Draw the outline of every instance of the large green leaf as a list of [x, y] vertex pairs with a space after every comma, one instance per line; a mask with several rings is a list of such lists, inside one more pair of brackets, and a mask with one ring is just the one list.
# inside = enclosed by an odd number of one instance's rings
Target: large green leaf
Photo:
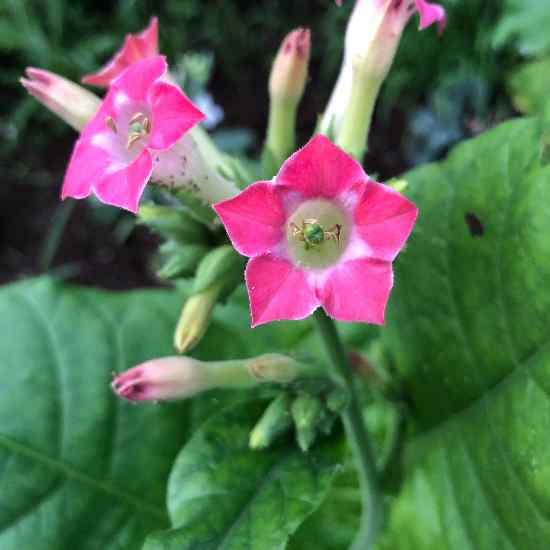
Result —
[[164, 501], [166, 479], [173, 460], [187, 433], [184, 407], [146, 405], [137, 407], [115, 398], [109, 387], [111, 374], [157, 355], [170, 353], [170, 336], [177, 313], [171, 294], [163, 291], [137, 292], [118, 294], [73, 288], [47, 279], [11, 285], [0, 290], [0, 473], [1, 479], [0, 546], [3, 550], [40, 549], [136, 549], [149, 531], [168, 524]]
[[509, 78], [508, 83], [514, 105], [519, 111], [525, 114], [541, 114], [547, 117], [550, 116], [550, 57], [545, 57], [520, 65]]
[[499, 47], [510, 42], [514, 42], [521, 53], [525, 55], [537, 54], [550, 49], [550, 34], [548, 30], [550, 26], [550, 4], [544, 0], [505, 0], [503, 15], [494, 32], [493, 39], [495, 46]]
[[294, 443], [282, 443], [266, 451], [253, 451], [248, 448], [249, 434], [262, 409], [244, 404], [224, 411], [207, 421], [195, 434], [179, 455], [170, 478], [168, 493], [168, 506], [174, 529], [150, 535], [144, 548], [148, 550], [211, 550], [217, 549], [234, 550], [272, 550], [284, 548], [289, 537], [306, 517], [318, 507], [325, 497], [342, 458], [340, 441], [336, 446], [326, 441], [316, 445], [307, 453], [302, 453]]
[[389, 530], [380, 546], [392, 550], [495, 550], [538, 550], [550, 546], [550, 437], [546, 423], [550, 415], [550, 348], [548, 344], [550, 321], [550, 167], [540, 166], [541, 139], [536, 121], [517, 119], [456, 148], [448, 160], [413, 171], [408, 176], [412, 198], [420, 207], [420, 217], [409, 246], [396, 265], [396, 287], [392, 299], [386, 336], [410, 394], [417, 430], [407, 447], [405, 458], [406, 482], [392, 507]]

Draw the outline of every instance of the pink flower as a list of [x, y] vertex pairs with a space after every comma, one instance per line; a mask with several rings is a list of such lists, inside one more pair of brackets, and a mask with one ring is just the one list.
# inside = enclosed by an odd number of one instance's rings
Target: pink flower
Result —
[[129, 65], [146, 58], [158, 55], [159, 51], [158, 46], [158, 21], [156, 17], [152, 17], [148, 26], [139, 34], [134, 35], [128, 34], [125, 39], [123, 46], [104, 67], [95, 73], [87, 75], [82, 78], [82, 82], [100, 87], [108, 87]]
[[214, 205], [234, 246], [241, 254], [250, 257], [245, 275], [249, 296], [253, 326], [280, 319], [303, 319], [321, 305], [332, 318], [347, 321], [361, 321], [379, 324], [384, 323], [384, 311], [393, 282], [392, 263], [411, 231], [418, 212], [414, 204], [392, 189], [370, 180], [359, 164], [323, 136], [318, 135], [285, 162], [274, 180], [254, 183], [236, 197]]
[[416, 8], [420, 15], [420, 21], [419, 30], [423, 30], [434, 23], [438, 23], [438, 32], [440, 33], [444, 30], [446, 23], [446, 18], [445, 11], [441, 5], [429, 3], [425, 0], [415, 0]]
[[112, 84], [99, 110], [84, 128], [76, 144], [63, 182], [62, 199], [67, 197], [82, 198], [94, 193], [102, 202], [136, 212], [141, 194], [152, 173], [154, 164], [162, 163], [165, 156], [171, 154], [168, 149], [175, 144], [184, 133], [205, 117], [178, 88], [163, 79], [167, 71], [167, 65], [163, 56], [155, 56], [138, 62], [127, 68]]
[[[446, 18], [444, 9], [440, 5], [430, 3], [425, 0], [414, 0], [415, 6], [420, 15], [420, 21], [419, 30], [423, 30], [437, 21], [439, 32], [442, 32], [446, 23]], [[357, 0], [360, 1], [374, 1], [381, 8], [387, 4], [389, 4], [389, 9], [396, 12], [403, 9], [406, 12], [412, 13], [411, 9], [406, 5], [409, 3], [404, 0]], [[342, 0], [335, 0], [338, 6], [342, 6]]]

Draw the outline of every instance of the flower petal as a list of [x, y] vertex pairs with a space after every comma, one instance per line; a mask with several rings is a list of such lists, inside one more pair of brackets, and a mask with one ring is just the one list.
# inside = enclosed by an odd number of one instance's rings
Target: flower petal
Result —
[[268, 254], [252, 258], [248, 263], [245, 272], [245, 278], [249, 296], [253, 327], [272, 321], [285, 319], [292, 320], [302, 319], [308, 316], [318, 307], [319, 303], [314, 291], [308, 284], [306, 272], [296, 268], [286, 260], [280, 259]]
[[300, 193], [306, 198], [319, 197], [332, 198], [347, 190], [356, 182], [368, 179], [361, 165], [339, 148], [323, 135], [317, 135], [309, 141], [306, 145], [291, 156], [283, 165], [276, 178], [276, 184], [289, 188]]
[[215, 204], [213, 208], [221, 219], [234, 246], [240, 253], [246, 256], [254, 256], [269, 252], [283, 239], [286, 217], [281, 203], [278, 197], [275, 186], [269, 182], [255, 182], [234, 198]]
[[415, 0], [416, 7], [420, 15], [420, 21], [419, 30], [423, 30], [432, 24], [436, 22], [438, 23], [438, 32], [441, 34], [445, 28], [446, 20], [445, 10], [439, 5], [430, 3], [425, 0]]
[[346, 262], [333, 269], [324, 283], [320, 291], [322, 305], [329, 316], [342, 321], [365, 322], [383, 325], [385, 308], [393, 282], [393, 276], [391, 263], [368, 259], [360, 259]]
[[145, 150], [130, 164], [126, 166], [117, 163], [108, 150], [94, 145], [90, 139], [79, 139], [74, 150], [63, 182], [61, 198], [73, 197], [79, 199], [89, 196], [92, 192], [104, 203], [120, 207], [136, 213], [138, 207], [139, 199], [152, 171], [152, 161], [150, 153]]
[[170, 147], [188, 130], [205, 118], [205, 117], [183, 93], [178, 87], [165, 82], [159, 81], [149, 90], [148, 101], [151, 106], [153, 123], [151, 134], [148, 141], [148, 147], [155, 149], [166, 149]]
[[110, 154], [105, 150], [95, 146], [91, 143], [91, 139], [81, 138], [76, 143], [65, 175], [61, 193], [61, 197], [63, 200], [68, 197], [79, 199], [89, 196], [93, 190], [95, 183], [99, 182], [108, 169], [112, 160]]
[[120, 91], [129, 98], [134, 101], [147, 102], [148, 91], [155, 82], [167, 72], [167, 64], [164, 56], [154, 56], [142, 60], [132, 64], [120, 74], [121, 75], [112, 82], [112, 88]]
[[127, 35], [124, 41], [123, 47], [119, 50], [107, 64], [95, 73], [86, 75], [82, 78], [82, 82], [100, 87], [108, 87], [114, 79], [120, 75], [122, 71], [130, 65], [144, 58], [153, 56], [158, 54], [158, 21], [156, 17], [152, 17], [148, 27], [138, 35]]
[[95, 187], [94, 192], [98, 199], [107, 204], [120, 207], [135, 213], [137, 213], [140, 198], [146, 185], [150, 178], [152, 171], [152, 158], [150, 153], [145, 148], [138, 157], [128, 166], [118, 171], [106, 174]]
[[136, 37], [136, 41], [140, 50], [142, 57], [150, 57], [159, 54], [158, 43], [158, 18], [153, 16], [150, 20], [149, 25], [140, 33]]
[[418, 210], [414, 204], [396, 191], [385, 185], [380, 184], [369, 180], [359, 201], [354, 214], [355, 222], [359, 236], [365, 241], [370, 250], [369, 256], [381, 260], [392, 261], [403, 246], [413, 228], [418, 212]]

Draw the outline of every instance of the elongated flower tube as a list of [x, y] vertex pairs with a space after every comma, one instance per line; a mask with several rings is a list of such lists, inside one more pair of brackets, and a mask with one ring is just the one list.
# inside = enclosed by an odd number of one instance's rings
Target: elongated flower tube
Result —
[[168, 154], [172, 162], [171, 148], [189, 129], [204, 118], [178, 87], [163, 80], [167, 70], [166, 60], [161, 56], [156, 56], [138, 62], [127, 68], [112, 84], [98, 112], [85, 126], [75, 146], [65, 177], [62, 190], [62, 197], [85, 198], [93, 192], [102, 202], [136, 212], [143, 189], [151, 177], [154, 166], [168, 163], [164, 157]]
[[321, 122], [320, 129], [322, 133], [338, 136], [343, 124], [344, 114], [352, 99], [352, 87], [355, 78], [362, 93], [357, 100], [362, 104], [350, 117], [350, 125], [353, 118], [357, 123], [358, 117], [370, 119], [378, 91], [390, 68], [404, 28], [414, 13], [418, 12], [420, 16], [419, 30], [423, 30], [432, 24], [437, 22], [440, 33], [446, 24], [445, 11], [441, 6], [422, 0], [357, 0], [347, 27], [345, 41], [344, 58], [338, 79]]
[[136, 62], [146, 58], [155, 56], [159, 54], [158, 41], [158, 21], [156, 17], [152, 17], [148, 27], [138, 34], [128, 34], [125, 39], [122, 48], [109, 60], [105, 66], [95, 73], [86, 75], [82, 78], [82, 82], [88, 84], [100, 87], [108, 87], [127, 67]]
[[132, 401], [169, 401], [189, 398], [199, 393], [216, 388], [250, 388], [263, 383], [272, 383], [287, 384], [299, 377], [319, 375], [315, 366], [299, 362], [289, 357], [278, 354], [266, 354], [254, 358], [216, 362], [204, 362], [187, 357], [167, 357], [150, 360], [115, 376], [112, 382], [113, 391], [120, 397]]
[[29, 67], [25, 69], [26, 77], [21, 78], [20, 82], [30, 94], [49, 109], [56, 114], [77, 131], [81, 130], [97, 111], [101, 103], [99, 98], [81, 86], [54, 73], [33, 67]]
[[384, 311], [393, 282], [392, 262], [408, 238], [417, 216], [417, 210], [414, 204], [395, 191], [370, 179], [359, 164], [323, 136], [319, 134], [287, 160], [273, 181], [255, 182], [235, 198], [214, 205], [234, 246], [241, 254], [250, 258], [245, 273], [253, 326], [280, 319], [303, 319], [320, 306], [333, 318], [346, 321], [360, 321], [378, 324], [384, 323]]

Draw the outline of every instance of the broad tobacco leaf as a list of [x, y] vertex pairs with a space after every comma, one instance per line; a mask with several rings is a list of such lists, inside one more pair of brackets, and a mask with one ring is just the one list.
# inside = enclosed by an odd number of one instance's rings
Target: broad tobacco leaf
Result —
[[410, 197], [420, 207], [420, 217], [410, 243], [396, 265], [396, 287], [392, 297], [386, 336], [411, 398], [416, 431], [406, 448], [404, 467], [405, 482], [389, 513], [389, 529], [378, 547], [390, 550], [539, 550], [550, 545], [550, 445], [550, 348], [548, 344], [550, 315], [550, 167], [540, 162], [541, 138], [536, 120], [515, 120], [457, 147], [446, 161], [409, 172]]
[[134, 549], [139, 547], [148, 532], [168, 525], [165, 503], [165, 485], [173, 460], [187, 435], [186, 405], [152, 405], [134, 406], [114, 397], [110, 389], [111, 371], [121, 371], [153, 356], [171, 353], [171, 332], [178, 313], [173, 294], [163, 291], [134, 292], [117, 294], [67, 287], [60, 283], [43, 279], [9, 285], [0, 290], [0, 461], [0, 547], [4, 550]]
[[493, 42], [496, 47], [500, 47], [510, 42], [515, 43], [519, 51], [524, 55], [538, 54], [550, 49], [550, 34], [548, 30], [550, 26], [550, 8], [548, 2], [544, 0], [505, 0], [504, 4], [503, 15], [494, 32]]
[[[516, 70], [508, 80], [508, 84], [514, 105], [517, 110], [525, 114], [541, 114], [550, 120], [550, 86], [549, 82], [550, 66], [550, 56], [525, 63]], [[550, 11], [550, 4], [548, 8]]]
[[302, 453], [293, 442], [283, 442], [265, 451], [253, 451], [248, 448], [249, 432], [263, 410], [247, 403], [224, 410], [210, 419], [196, 432], [177, 458], [168, 486], [168, 506], [174, 529], [150, 535], [143, 550], [243, 550], [272, 550], [284, 548], [289, 537], [298, 527], [322, 502], [326, 496], [333, 478], [339, 469], [343, 454], [341, 440], [319, 442], [307, 453]]

